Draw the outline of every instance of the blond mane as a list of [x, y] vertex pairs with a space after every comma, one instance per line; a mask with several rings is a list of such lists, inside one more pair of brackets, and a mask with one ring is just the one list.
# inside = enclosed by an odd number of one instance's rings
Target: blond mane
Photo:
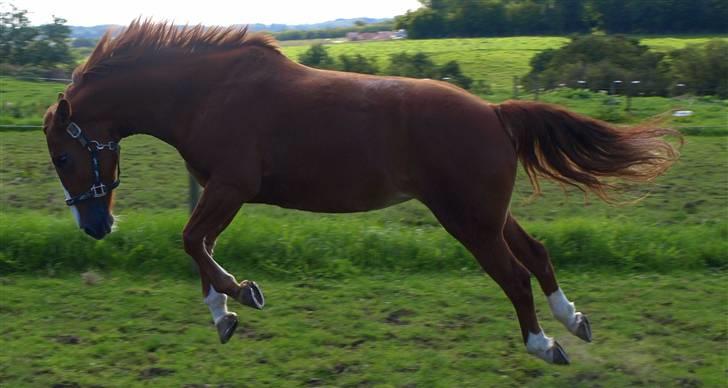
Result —
[[78, 66], [73, 73], [74, 84], [81, 80], [84, 75], [102, 70], [109, 67], [135, 61], [145, 55], [167, 51], [174, 51], [178, 53], [187, 53], [234, 49], [246, 46], [256, 46], [271, 49], [279, 52], [278, 44], [274, 38], [266, 34], [250, 33], [247, 26], [215, 27], [206, 27], [201, 25], [191, 26], [176, 26], [171, 23], [137, 19], [113, 38], [113, 31], [107, 31], [100, 40], [86, 62]]

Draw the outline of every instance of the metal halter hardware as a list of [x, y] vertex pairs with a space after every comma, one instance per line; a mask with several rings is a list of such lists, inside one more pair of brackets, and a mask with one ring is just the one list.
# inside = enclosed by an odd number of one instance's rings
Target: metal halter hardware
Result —
[[117, 177], [115, 181], [109, 185], [105, 185], [101, 180], [100, 174], [99, 163], [97, 156], [99, 150], [109, 150], [120, 154], [120, 146], [117, 142], [111, 141], [105, 143], [101, 143], [95, 140], [89, 140], [78, 125], [72, 122], [67, 127], [66, 132], [74, 139], [78, 140], [81, 145], [88, 150], [91, 155], [92, 171], [94, 175], [94, 181], [90, 188], [85, 192], [67, 199], [65, 201], [68, 206], [73, 206], [77, 203], [91, 199], [103, 197], [107, 195], [120, 184], [120, 166], [117, 162]]

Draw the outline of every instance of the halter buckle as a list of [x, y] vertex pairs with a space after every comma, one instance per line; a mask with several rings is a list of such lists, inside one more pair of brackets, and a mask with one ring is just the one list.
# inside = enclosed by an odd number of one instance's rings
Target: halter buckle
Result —
[[103, 197], [107, 195], [106, 186], [105, 184], [101, 183], [92, 185], [89, 191], [92, 195], [93, 198], [98, 198]]
[[77, 139], [81, 136], [82, 132], [81, 128], [76, 124], [72, 121], [68, 126], [66, 130], [67, 132], [72, 138]]
[[111, 151], [117, 151], [119, 148], [119, 144], [113, 141], [109, 141], [108, 143], [101, 143], [97, 141], [93, 140], [92, 140], [88, 143], [92, 143], [97, 150], [102, 150], [107, 149]]

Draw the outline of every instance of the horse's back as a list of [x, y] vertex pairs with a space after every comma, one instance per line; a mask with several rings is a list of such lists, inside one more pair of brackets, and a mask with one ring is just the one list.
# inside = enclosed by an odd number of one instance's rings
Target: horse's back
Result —
[[454, 180], [485, 179], [516, 165], [513, 150], [493, 110], [483, 101], [458, 88], [441, 82], [393, 77], [379, 77], [333, 72], [314, 71], [310, 77], [303, 77], [289, 89], [277, 125], [270, 131], [261, 193], [256, 201], [315, 211], [361, 211], [384, 207], [412, 197], [423, 198], [425, 192], [440, 184], [452, 184]]

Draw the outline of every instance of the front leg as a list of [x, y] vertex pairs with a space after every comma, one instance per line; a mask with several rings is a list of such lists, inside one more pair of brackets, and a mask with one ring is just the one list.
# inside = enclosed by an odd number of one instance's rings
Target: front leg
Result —
[[185, 251], [194, 259], [197, 264], [202, 276], [206, 277], [214, 289], [235, 299], [245, 305], [260, 309], [264, 304], [264, 299], [261, 291], [255, 282], [245, 281], [239, 282], [213, 259], [206, 245], [205, 237], [210, 236], [212, 241], [229, 223], [245, 201], [255, 195], [241, 189], [237, 186], [213, 182], [208, 182], [207, 186], [187, 225], [184, 230], [183, 236]]

